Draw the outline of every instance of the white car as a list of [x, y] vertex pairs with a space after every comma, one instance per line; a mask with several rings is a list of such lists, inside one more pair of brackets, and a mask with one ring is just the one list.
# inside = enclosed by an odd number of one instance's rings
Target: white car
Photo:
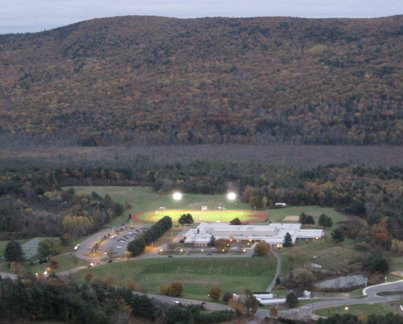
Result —
[[79, 244], [77, 244], [74, 248], [75, 251], [78, 250], [79, 246], [81, 245]]
[[119, 245], [115, 247], [118, 249], [121, 249], [122, 247], [123, 246]]

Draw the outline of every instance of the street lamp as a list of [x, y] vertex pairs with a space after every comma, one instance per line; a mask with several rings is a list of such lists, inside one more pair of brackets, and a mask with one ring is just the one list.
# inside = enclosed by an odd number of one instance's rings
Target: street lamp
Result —
[[183, 196], [181, 192], [174, 192], [172, 196], [175, 201], [179, 201], [182, 200]]

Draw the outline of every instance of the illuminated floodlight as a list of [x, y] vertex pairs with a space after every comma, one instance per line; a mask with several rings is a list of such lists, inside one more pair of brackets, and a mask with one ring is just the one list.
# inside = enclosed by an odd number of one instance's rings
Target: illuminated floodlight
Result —
[[172, 196], [175, 201], [180, 201], [183, 197], [182, 193], [178, 192], [174, 192]]
[[227, 195], [227, 199], [231, 201], [232, 201], [236, 200], [237, 196], [236, 193], [232, 192], [229, 192]]

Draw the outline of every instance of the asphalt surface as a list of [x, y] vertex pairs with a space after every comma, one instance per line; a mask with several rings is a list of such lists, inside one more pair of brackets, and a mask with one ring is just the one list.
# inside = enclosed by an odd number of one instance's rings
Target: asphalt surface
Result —
[[282, 316], [291, 319], [315, 319], [319, 317], [313, 313], [321, 309], [334, 308], [352, 305], [363, 304], [377, 304], [398, 301], [402, 300], [402, 297], [398, 295], [394, 296], [380, 296], [377, 294], [381, 292], [398, 291], [403, 291], [403, 280], [395, 281], [396, 282], [385, 283], [378, 285], [368, 287], [363, 290], [363, 297], [349, 298], [337, 298], [319, 301], [311, 304], [306, 305], [290, 310], [278, 312]]
[[[385, 303], [402, 300], [401, 296], [378, 296], [378, 292], [393, 291], [403, 291], [403, 280], [395, 282], [389, 283], [369, 287], [364, 290], [367, 296], [352, 298], [347, 297], [343, 298], [330, 298], [327, 300], [323, 300], [299, 307], [289, 310], [280, 311], [279, 316], [283, 318], [301, 320], [317, 319], [319, 316], [315, 315], [314, 312], [321, 309], [332, 308], [360, 304], [372, 304]], [[199, 305], [203, 302], [184, 298], [178, 298], [158, 295], [148, 294], [148, 296], [165, 303], [171, 304], [194, 305]], [[260, 308], [257, 312], [254, 319], [253, 319], [248, 323], [258, 323], [266, 317], [270, 317], [269, 309], [264, 309]], [[230, 308], [226, 305], [208, 302], [204, 302], [203, 305], [210, 310], [227, 310]]]
[[276, 271], [274, 277], [272, 281], [266, 290], [266, 291], [271, 293], [272, 290], [276, 283], [276, 280], [279, 276], [280, 278], [282, 267], [282, 257], [277, 252], [272, 249], [271, 248], [271, 253], [274, 255], [277, 260]]
[[[111, 256], [113, 258], [123, 257], [127, 248], [127, 244], [144, 231], [144, 227], [123, 224], [119, 226], [102, 230], [88, 237], [88, 238], [81, 242], [78, 248], [74, 253], [77, 257], [87, 261], [96, 263], [101, 261], [103, 259], [107, 259]], [[99, 247], [95, 256], [89, 255], [97, 242], [100, 242]]]

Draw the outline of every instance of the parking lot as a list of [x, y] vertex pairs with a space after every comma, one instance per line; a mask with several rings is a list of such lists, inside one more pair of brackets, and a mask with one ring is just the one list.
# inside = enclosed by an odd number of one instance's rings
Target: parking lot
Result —
[[125, 256], [125, 254], [128, 243], [136, 238], [136, 236], [140, 235], [148, 228], [124, 224], [121, 225], [107, 229], [92, 235], [78, 245], [77, 246], [75, 254], [81, 258], [90, 261], [98, 262], [111, 260]]

